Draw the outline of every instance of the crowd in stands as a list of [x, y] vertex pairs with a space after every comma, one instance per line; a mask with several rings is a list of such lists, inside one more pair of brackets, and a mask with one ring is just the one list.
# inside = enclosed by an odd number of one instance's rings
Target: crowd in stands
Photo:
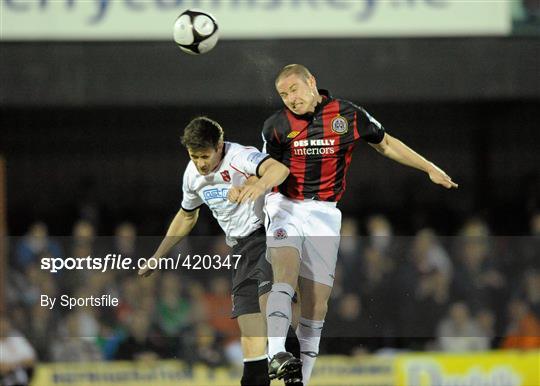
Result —
[[[531, 216], [530, 235], [518, 237], [491, 236], [487, 223], [477, 217], [464, 222], [458, 236], [444, 237], [428, 228], [419, 230], [414, 236], [396, 236], [388, 219], [381, 215], [371, 216], [364, 224], [352, 217], [343, 220], [340, 255], [321, 348], [321, 353], [353, 355], [392, 350], [439, 350], [449, 352], [465, 352], [495, 349], [523, 349], [540, 348], [540, 213]], [[230, 270], [162, 270], [147, 278], [138, 277], [136, 269], [99, 271], [71, 270], [52, 273], [39, 266], [41, 259], [48, 256], [67, 257], [105, 256], [106, 252], [133, 258], [149, 257], [161, 238], [138, 237], [134, 224], [122, 223], [116, 229], [114, 237], [99, 237], [92, 223], [82, 220], [76, 222], [71, 237], [50, 237], [45, 223], [33, 223], [24, 237], [11, 240], [7, 281], [7, 314], [2, 322], [2, 349], [17, 346], [19, 355], [2, 358], [2, 373], [22, 376], [19, 369], [29, 367], [36, 361], [57, 362], [177, 358], [191, 363], [202, 362], [210, 366], [237, 364], [242, 360], [236, 321], [230, 319]], [[121, 303], [116, 307], [77, 307], [70, 311], [60, 307], [50, 309], [40, 304], [42, 293], [54, 298], [64, 294], [76, 297], [107, 294], [117, 297]], [[180, 244], [174, 255], [196, 250], [211, 254], [227, 255], [228, 251], [222, 236], [189, 239]]]

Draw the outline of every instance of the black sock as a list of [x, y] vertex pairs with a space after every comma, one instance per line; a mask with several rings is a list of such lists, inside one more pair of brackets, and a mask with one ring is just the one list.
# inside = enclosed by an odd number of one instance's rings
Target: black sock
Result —
[[244, 362], [243, 375], [241, 381], [241, 386], [270, 386], [270, 380], [268, 374], [268, 363], [267, 359], [262, 359], [260, 360]]
[[288, 332], [285, 344], [286, 351], [292, 353], [296, 358], [300, 358], [300, 346], [299, 341], [293, 328], [290, 325]]

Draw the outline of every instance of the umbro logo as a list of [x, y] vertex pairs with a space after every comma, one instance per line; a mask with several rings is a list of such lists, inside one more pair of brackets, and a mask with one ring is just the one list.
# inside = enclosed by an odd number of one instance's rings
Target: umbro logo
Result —
[[315, 330], [321, 330], [323, 329], [322, 325], [321, 327], [313, 327], [308, 325], [301, 322], [298, 323], [304, 327], [309, 328]]
[[268, 317], [277, 317], [282, 318], [289, 319], [283, 312], [277, 311], [275, 311], [268, 315]]
[[300, 132], [298, 131], [291, 131], [287, 136], [287, 138], [294, 138], [300, 134]]
[[318, 353], [313, 351], [301, 351], [301, 354], [308, 356], [312, 358], [316, 358], [318, 355]]

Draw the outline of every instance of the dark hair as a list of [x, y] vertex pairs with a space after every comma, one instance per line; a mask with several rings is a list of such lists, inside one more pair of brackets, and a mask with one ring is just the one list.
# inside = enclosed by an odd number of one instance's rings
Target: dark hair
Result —
[[181, 139], [181, 143], [187, 148], [195, 150], [213, 148], [217, 148], [219, 143], [223, 140], [223, 128], [215, 121], [203, 116], [194, 119], [184, 128], [184, 133]]

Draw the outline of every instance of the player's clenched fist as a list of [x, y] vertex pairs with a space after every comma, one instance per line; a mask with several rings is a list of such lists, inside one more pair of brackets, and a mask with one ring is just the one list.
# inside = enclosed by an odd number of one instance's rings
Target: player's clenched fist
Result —
[[237, 198], [237, 202], [240, 203], [253, 202], [257, 200], [260, 196], [265, 194], [266, 190], [258, 185], [250, 185], [248, 186], [244, 186]]
[[[249, 186], [253, 185], [259, 180], [258, 177], [254, 176], [250, 176], [245, 182], [242, 186], [234, 186], [230, 188], [227, 196], [228, 200], [235, 203], [240, 203], [241, 201], [241, 197], [244, 197], [247, 193], [243, 192], [246, 187]], [[253, 195], [249, 195], [250, 197]]]
[[229, 189], [229, 191], [227, 195], [228, 200], [234, 203], [238, 202], [238, 198], [243, 188], [243, 186], [233, 186], [233, 187]]

